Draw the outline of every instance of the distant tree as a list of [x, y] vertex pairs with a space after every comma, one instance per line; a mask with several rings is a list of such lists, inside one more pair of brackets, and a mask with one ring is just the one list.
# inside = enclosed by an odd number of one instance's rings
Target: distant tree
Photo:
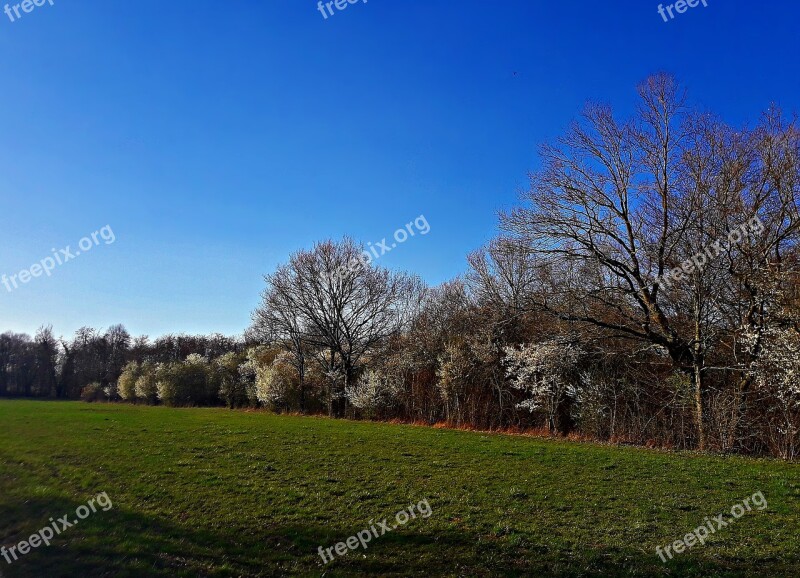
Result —
[[144, 362], [139, 368], [138, 376], [135, 381], [134, 390], [136, 399], [149, 404], [155, 404], [158, 400], [157, 377], [157, 369], [155, 365], [150, 362]]
[[105, 376], [105, 385], [116, 383], [128, 359], [132, 340], [130, 335], [123, 325], [119, 324], [110, 327], [104, 334], [103, 339], [106, 345]]
[[141, 373], [141, 365], [135, 361], [127, 364], [124, 368], [118, 380], [118, 394], [123, 401], [135, 402], [137, 397], [136, 390], [136, 385]]
[[46, 396], [53, 396], [57, 394], [57, 369], [59, 353], [59, 348], [57, 339], [53, 336], [52, 326], [40, 327], [34, 338], [35, 346], [35, 386], [37, 391], [37, 395]]
[[247, 382], [238, 369], [245, 360], [243, 355], [230, 351], [214, 360], [213, 364], [213, 368], [217, 373], [217, 378], [220, 387], [219, 391], [219, 395], [229, 408], [241, 407], [248, 404]]
[[[343, 417], [346, 405], [345, 390], [356, 378], [362, 358], [368, 351], [399, 331], [412, 316], [424, 288], [419, 279], [372, 266], [364, 262], [361, 248], [348, 238], [339, 243], [328, 241], [316, 244], [312, 250], [295, 253], [285, 265], [266, 277], [267, 286], [260, 310], [255, 313], [256, 320], [295, 319], [288, 324], [300, 331], [303, 340], [316, 354], [317, 359], [330, 377], [329, 414]], [[273, 310], [277, 307], [287, 309], [285, 316]]]
[[296, 374], [293, 365], [290, 361], [288, 352], [281, 352], [269, 365], [258, 365], [256, 369], [256, 396], [259, 402], [278, 411], [288, 409], [293, 387], [293, 378]]
[[180, 362], [171, 361], [173, 362], [158, 363], [157, 367], [156, 378], [157, 394], [159, 401], [168, 406], [188, 405], [189, 397], [188, 393], [183, 386], [181, 373], [182, 368]]
[[85, 386], [81, 392], [81, 401], [91, 402], [104, 401], [107, 399], [100, 382], [95, 382]]
[[194, 406], [217, 405], [219, 386], [213, 378], [213, 373], [207, 359], [199, 354], [191, 354], [182, 362], [161, 363], [156, 373], [158, 398], [168, 406]]
[[402, 383], [397, 375], [393, 375], [377, 369], [367, 369], [356, 381], [345, 390], [348, 401], [355, 407], [363, 411], [372, 418], [381, 410], [391, 407], [399, 399], [402, 388]]
[[301, 413], [306, 412], [306, 388], [305, 379], [308, 362], [309, 344], [306, 339], [305, 328], [306, 322], [301, 308], [296, 305], [295, 301], [301, 293], [303, 287], [292, 284], [300, 278], [288, 274], [288, 270], [280, 270], [271, 277], [266, 277], [267, 287], [262, 294], [262, 304], [253, 312], [251, 334], [262, 343], [274, 343], [279, 345], [292, 355], [286, 360], [293, 365], [298, 376], [299, 406]]
[[35, 346], [29, 335], [8, 332], [0, 335], [0, 390], [4, 395], [21, 396], [29, 396], [33, 393], [36, 377], [36, 353]]

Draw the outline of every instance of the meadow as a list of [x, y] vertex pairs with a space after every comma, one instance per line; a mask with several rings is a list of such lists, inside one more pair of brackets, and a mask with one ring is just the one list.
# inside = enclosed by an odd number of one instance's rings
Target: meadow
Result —
[[[443, 429], [218, 409], [182, 409], [114, 404], [0, 400], [0, 546], [11, 547], [105, 491], [114, 507], [96, 512], [11, 564], [0, 558], [0, 575], [10, 577], [93, 576], [557, 576], [800, 576], [800, 466], [775, 460], [665, 451]], [[709, 517], [723, 513], [757, 491], [763, 492], [769, 507], [752, 511], [664, 564], [656, 554], [656, 547], [675, 542]], [[329, 547], [425, 498], [431, 506], [431, 516], [418, 518], [325, 565], [318, 554], [318, 547]]]

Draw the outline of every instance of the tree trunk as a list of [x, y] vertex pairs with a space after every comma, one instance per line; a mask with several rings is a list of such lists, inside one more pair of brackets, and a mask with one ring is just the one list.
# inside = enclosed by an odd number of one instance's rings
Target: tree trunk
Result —
[[752, 382], [752, 377], [745, 375], [739, 382], [737, 389], [737, 401], [728, 431], [728, 443], [730, 450], [736, 446], [738, 429], [746, 411], [748, 393]]
[[692, 355], [692, 379], [694, 387], [695, 407], [695, 416], [698, 438], [698, 448], [701, 452], [707, 450], [707, 433], [705, 425], [705, 396], [703, 374], [704, 362], [703, 335], [701, 322], [702, 316], [702, 296], [696, 292], [694, 299], [694, 320], [695, 324], [694, 331], [694, 345]]
[[299, 402], [301, 415], [306, 413], [306, 386], [305, 381], [306, 367], [305, 358], [302, 341], [295, 343], [295, 349], [294, 353], [296, 362], [296, 368], [299, 380], [299, 388], [300, 398]]
[[566, 394], [559, 402], [557, 410], [557, 428], [560, 435], [565, 437], [571, 433], [574, 430], [575, 426], [574, 420], [572, 414], [572, 401]]
[[702, 371], [702, 364], [696, 361], [693, 366], [692, 380], [694, 388], [695, 408], [695, 416], [698, 438], [698, 449], [704, 452], [707, 448], [707, 437], [705, 425], [705, 412], [704, 393]]
[[305, 364], [303, 360], [298, 366], [299, 390], [300, 397], [299, 402], [300, 410], [301, 414], [306, 414], [306, 399], [305, 368]]

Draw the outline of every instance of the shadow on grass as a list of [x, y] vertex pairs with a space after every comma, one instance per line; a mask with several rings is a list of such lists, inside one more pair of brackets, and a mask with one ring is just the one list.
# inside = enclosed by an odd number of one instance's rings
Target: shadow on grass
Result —
[[[325, 566], [317, 553], [318, 546], [327, 548], [355, 533], [352, 529], [310, 525], [266, 525], [262, 528], [219, 527], [195, 528], [188, 522], [119, 509], [115, 506], [110, 511], [98, 511], [54, 539], [50, 547], [41, 546], [9, 565], [0, 557], [0, 576], [15, 578], [183, 576], [234, 577], [243, 576], [451, 576], [456, 577], [509, 576], [548, 576], [558, 578], [590, 576], [669, 576], [704, 577], [793, 576], [797, 560], [758, 566], [754, 559], [726, 564], [708, 559], [686, 557], [664, 565], [655, 557], [633, 547], [625, 550], [585, 547], [578, 550], [561, 549], [519, 540], [512, 546], [493, 537], [460, 533], [456, 530], [434, 533], [410, 526], [371, 541], [367, 550], [359, 548]], [[76, 508], [86, 502], [38, 497], [0, 509], [0, 544], [8, 548], [65, 514], [74, 521]]]

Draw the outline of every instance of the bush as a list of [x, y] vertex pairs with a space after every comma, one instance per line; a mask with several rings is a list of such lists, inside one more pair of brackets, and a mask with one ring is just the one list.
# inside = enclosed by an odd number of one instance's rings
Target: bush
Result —
[[240, 373], [239, 368], [243, 361], [242, 356], [234, 352], [230, 352], [217, 358], [213, 364], [212, 369], [215, 374], [215, 382], [219, 384], [219, 396], [226, 404], [230, 408], [245, 406], [248, 402], [247, 383]]
[[118, 390], [118, 383], [112, 382], [103, 389], [104, 394], [109, 401], [119, 401], [120, 398]]
[[136, 401], [136, 384], [141, 372], [141, 366], [136, 362], [129, 362], [124, 368], [118, 381], [118, 393], [121, 399], [132, 402]]
[[157, 403], [158, 397], [158, 393], [156, 379], [156, 368], [150, 363], [145, 362], [141, 367], [138, 378], [136, 379], [134, 387], [136, 398], [149, 404], [153, 404]]
[[346, 387], [346, 396], [349, 402], [356, 408], [363, 411], [367, 416], [372, 417], [382, 409], [391, 407], [399, 397], [402, 390], [402, 383], [398, 379], [379, 370], [368, 369], [356, 382]]
[[295, 372], [288, 360], [288, 356], [285, 352], [278, 355], [270, 365], [257, 365], [256, 370], [256, 396], [259, 402], [273, 409], [279, 410], [287, 408], [292, 389]]
[[179, 402], [182, 397], [178, 389], [179, 369], [180, 363], [170, 363], [160, 364], [157, 369], [156, 376], [157, 397], [164, 405], [173, 406], [179, 405]]
[[81, 400], [87, 402], [91, 402], [106, 401], [107, 399], [106, 395], [100, 383], [94, 382], [82, 388], [81, 393]]
[[188, 355], [184, 362], [165, 364], [159, 367], [156, 376], [157, 397], [165, 404], [171, 406], [194, 406], [217, 405], [219, 401], [218, 394], [219, 386], [206, 358], [196, 354]]

